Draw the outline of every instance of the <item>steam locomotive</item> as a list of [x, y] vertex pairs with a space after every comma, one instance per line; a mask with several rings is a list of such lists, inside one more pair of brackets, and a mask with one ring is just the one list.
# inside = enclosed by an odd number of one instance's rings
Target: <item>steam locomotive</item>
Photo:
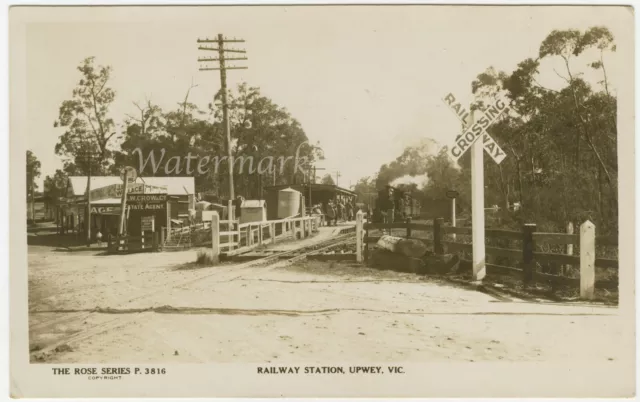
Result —
[[382, 212], [389, 199], [389, 188], [393, 189], [392, 196], [392, 200], [395, 212], [394, 219], [397, 222], [403, 222], [409, 218], [416, 219], [420, 217], [421, 213], [421, 204], [415, 193], [410, 191], [406, 191], [397, 187], [388, 186], [383, 189], [378, 191], [378, 195], [376, 200], [372, 218], [374, 222], [382, 222], [383, 220]]

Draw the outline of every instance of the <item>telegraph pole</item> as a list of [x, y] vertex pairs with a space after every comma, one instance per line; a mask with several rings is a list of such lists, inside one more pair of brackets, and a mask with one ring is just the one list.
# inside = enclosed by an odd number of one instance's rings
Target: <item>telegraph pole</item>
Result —
[[[227, 149], [229, 169], [229, 197], [231, 201], [235, 199], [234, 189], [233, 168], [233, 162], [231, 148], [231, 144], [230, 125], [228, 115], [227, 86], [226, 79], [227, 81], [226, 71], [234, 69], [246, 69], [249, 67], [229, 66], [226, 65], [226, 61], [235, 60], [247, 60], [247, 57], [227, 57], [225, 52], [245, 54], [247, 50], [235, 49], [225, 49], [225, 43], [241, 43], [246, 42], [242, 39], [225, 39], [222, 34], [218, 34], [217, 39], [198, 39], [196, 43], [210, 43], [217, 44], [217, 48], [213, 48], [199, 45], [198, 50], [214, 51], [218, 52], [218, 58], [199, 58], [198, 62], [218, 62], [220, 66], [216, 68], [208, 67], [202, 67], [199, 71], [204, 71], [219, 70], [221, 86], [223, 111], [223, 124], [225, 128], [227, 143]], [[229, 205], [229, 219], [232, 219], [232, 209]]]
[[92, 166], [92, 162], [93, 152], [90, 150], [86, 151], [82, 150], [78, 153], [77, 157], [82, 160], [86, 162], [88, 167], [87, 171], [88, 175], [87, 177], [86, 194], [86, 201], [87, 205], [86, 216], [85, 228], [87, 239], [86, 237], [87, 246], [89, 247], [91, 243], [91, 220], [92, 216], [91, 209], [91, 188]]
[[336, 186], [339, 186], [339, 182], [340, 172], [338, 171], [336, 171]]
[[91, 170], [92, 156], [90, 152], [88, 155], [88, 169], [87, 192], [87, 212], [88, 210], [87, 217], [88, 217], [86, 226], [87, 230], [87, 246], [90, 246], [91, 242], [91, 217], [92, 219], [91, 212]]

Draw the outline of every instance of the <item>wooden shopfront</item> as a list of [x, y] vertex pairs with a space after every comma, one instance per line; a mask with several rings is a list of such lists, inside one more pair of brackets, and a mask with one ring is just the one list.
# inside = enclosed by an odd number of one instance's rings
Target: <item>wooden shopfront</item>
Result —
[[151, 232], [159, 231], [161, 227], [167, 226], [167, 194], [128, 194], [127, 199], [128, 218], [127, 220], [128, 224], [127, 233], [133, 236], [139, 236]]

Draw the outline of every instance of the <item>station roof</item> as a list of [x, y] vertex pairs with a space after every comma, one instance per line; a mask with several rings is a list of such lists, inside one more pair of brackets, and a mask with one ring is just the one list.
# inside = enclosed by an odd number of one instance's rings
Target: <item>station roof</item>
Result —
[[355, 196], [357, 194], [350, 190], [331, 184], [304, 183], [300, 184], [290, 184], [271, 186], [266, 186], [264, 190], [275, 190], [277, 191], [289, 188], [300, 191], [304, 190], [308, 190], [310, 185], [312, 191], [326, 191], [346, 194]]

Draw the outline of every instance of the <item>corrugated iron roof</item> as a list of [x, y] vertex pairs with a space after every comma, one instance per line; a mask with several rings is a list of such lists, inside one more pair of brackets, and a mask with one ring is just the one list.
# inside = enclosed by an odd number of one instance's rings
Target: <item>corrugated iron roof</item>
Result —
[[[195, 193], [195, 182], [194, 177], [138, 177], [135, 183], [145, 183], [154, 186], [167, 186], [167, 191], [169, 195], [191, 195]], [[95, 189], [115, 184], [119, 184], [123, 182], [119, 176], [91, 176], [91, 189]], [[80, 196], [85, 195], [87, 183], [87, 176], [70, 176], [69, 179], [70, 186], [74, 196]]]
[[334, 185], [328, 184], [310, 183], [312, 184], [304, 183], [298, 184], [289, 184], [270, 186], [265, 186], [265, 190], [269, 191], [272, 190], [277, 190], [282, 191], [282, 189], [291, 189], [297, 191], [293, 188], [297, 188], [302, 192], [308, 191], [309, 187], [313, 190], [325, 190], [334, 191], [347, 194], [356, 195], [356, 192]]

